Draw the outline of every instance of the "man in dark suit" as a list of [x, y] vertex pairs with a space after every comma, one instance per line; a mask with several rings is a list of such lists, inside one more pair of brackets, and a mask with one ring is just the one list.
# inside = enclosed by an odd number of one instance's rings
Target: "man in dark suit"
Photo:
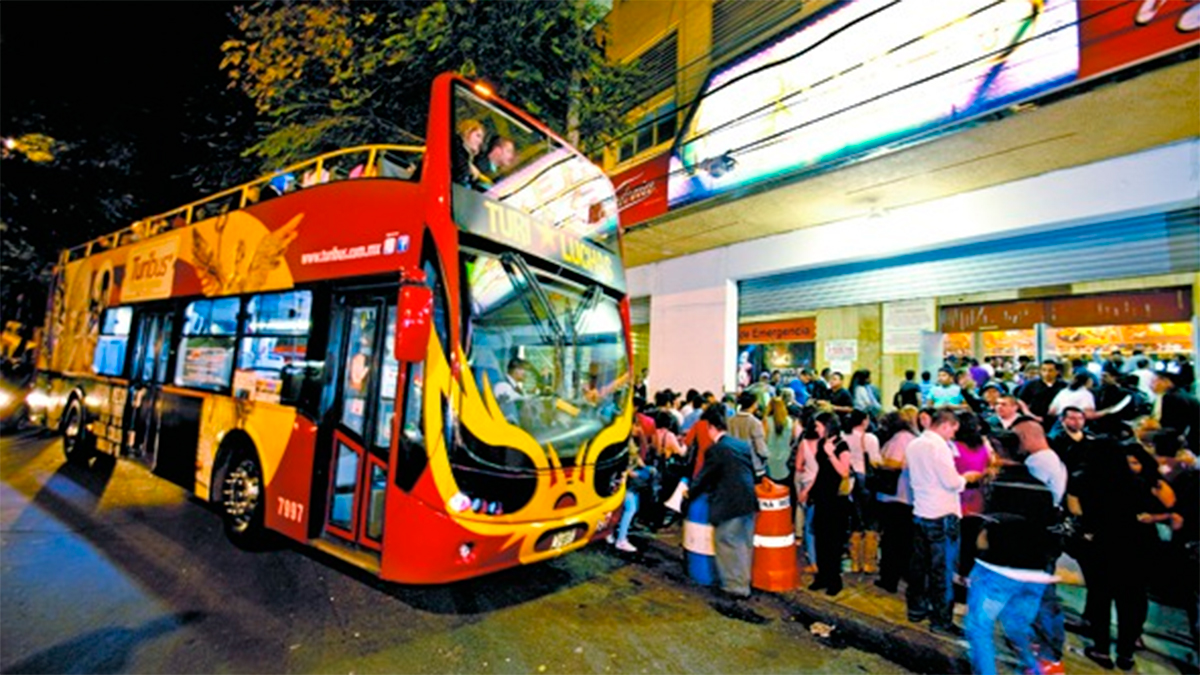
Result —
[[710, 495], [710, 519], [715, 531], [715, 561], [723, 592], [733, 597], [746, 598], [750, 596], [750, 587], [755, 517], [758, 507], [750, 445], [746, 442], [728, 435], [724, 407], [717, 404], [708, 406], [700, 418], [707, 423], [707, 433], [714, 444], [706, 452], [703, 466], [689, 492], [692, 497], [706, 493]]

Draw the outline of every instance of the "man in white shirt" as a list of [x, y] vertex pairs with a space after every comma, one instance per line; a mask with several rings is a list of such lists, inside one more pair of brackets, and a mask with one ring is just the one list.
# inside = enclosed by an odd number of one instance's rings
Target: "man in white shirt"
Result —
[[960, 494], [969, 480], [979, 480], [979, 474], [960, 475], [956, 469], [950, 444], [959, 426], [955, 411], [949, 407], [943, 407], [934, 412], [930, 425], [906, 450], [907, 473], [913, 499], [913, 551], [906, 597], [908, 619], [914, 623], [929, 618], [933, 632], [962, 637], [962, 629], [953, 623], [953, 578], [958, 559], [961, 514]]
[[505, 378], [494, 385], [493, 393], [501, 411], [507, 420], [514, 424], [519, 424], [519, 410], [518, 403], [524, 399], [525, 395], [522, 388], [526, 373], [528, 363], [519, 357], [515, 357], [508, 364]]

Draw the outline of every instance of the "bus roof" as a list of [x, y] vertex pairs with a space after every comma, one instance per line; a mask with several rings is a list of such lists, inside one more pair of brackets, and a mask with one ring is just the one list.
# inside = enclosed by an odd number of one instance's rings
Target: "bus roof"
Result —
[[[274, 181], [287, 176], [311, 177], [311, 184], [320, 184], [353, 178], [377, 176], [381, 161], [390, 153], [424, 153], [424, 145], [404, 145], [376, 144], [358, 146], [336, 150], [290, 165], [243, 184], [221, 191], [168, 211], [135, 222], [124, 228], [62, 251], [59, 258], [60, 264], [149, 238], [172, 229], [182, 228], [209, 217], [255, 204], [260, 200], [261, 191]], [[355, 166], [358, 159], [362, 159], [362, 174], [355, 174], [354, 169], [344, 170], [345, 165]]]

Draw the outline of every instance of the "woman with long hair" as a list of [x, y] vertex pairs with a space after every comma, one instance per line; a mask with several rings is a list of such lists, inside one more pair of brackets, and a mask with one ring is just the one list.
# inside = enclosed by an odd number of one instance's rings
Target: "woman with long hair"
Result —
[[1079, 501], [1085, 530], [1093, 535], [1086, 580], [1090, 615], [1085, 617], [1092, 632], [1093, 645], [1085, 650], [1086, 656], [1106, 668], [1112, 668], [1110, 621], [1112, 604], [1116, 603], [1118, 631], [1116, 646], [1116, 665], [1125, 671], [1134, 668], [1134, 651], [1142, 632], [1148, 609], [1148, 577], [1152, 572], [1145, 552], [1157, 549], [1158, 537], [1155, 521], [1175, 505], [1175, 494], [1158, 473], [1158, 465], [1153, 456], [1138, 443], [1121, 443], [1100, 439], [1086, 471]]
[[[960, 424], [954, 440], [957, 454], [954, 460], [956, 469], [960, 475], [979, 473], [984, 475], [997, 460], [987, 438], [983, 436], [979, 417], [971, 411], [958, 411], [957, 416]], [[977, 549], [976, 540], [981, 530], [984, 499], [983, 489], [981, 483], [968, 483], [966, 488], [959, 494], [962, 511], [958, 575], [965, 580], [974, 566]]]
[[906, 467], [906, 448], [918, 435], [918, 409], [910, 404], [882, 417], [880, 428], [881, 457], [884, 470], [900, 470], [894, 494], [876, 493], [882, 535], [881, 548], [880, 577], [874, 582], [876, 586], [892, 593], [897, 592], [899, 581], [907, 576], [908, 565], [912, 546], [912, 504]]
[[810, 496], [818, 471], [816, 456], [817, 444], [821, 437], [814, 421], [816, 413], [815, 408], [809, 407], [804, 410], [801, 422], [800, 439], [797, 444], [794, 479], [794, 484], [797, 497], [796, 534], [798, 541], [803, 541], [803, 551], [806, 564], [804, 572], [817, 572], [816, 544], [814, 531], [815, 509], [814, 503]]
[[822, 412], [816, 416], [813, 423], [820, 437], [817, 443], [816, 454], [817, 474], [810, 495], [815, 504], [814, 527], [818, 559], [816, 577], [809, 590], [824, 590], [827, 595], [835, 596], [842, 590], [841, 559], [849, 534], [850, 491], [845, 488], [843, 482], [851, 478], [851, 462], [849, 448], [841, 436], [838, 418], [833, 412]]
[[799, 436], [799, 427], [789, 415], [786, 404], [781, 396], [770, 399], [763, 423], [767, 447], [767, 476], [774, 482], [786, 485], [791, 477], [788, 465], [795, 439]]
[[482, 123], [478, 119], [468, 118], [459, 121], [456, 127], [456, 137], [452, 146], [452, 182], [469, 187], [475, 185], [484, 180], [483, 175], [475, 165], [475, 161], [481, 152], [483, 147], [486, 131]]

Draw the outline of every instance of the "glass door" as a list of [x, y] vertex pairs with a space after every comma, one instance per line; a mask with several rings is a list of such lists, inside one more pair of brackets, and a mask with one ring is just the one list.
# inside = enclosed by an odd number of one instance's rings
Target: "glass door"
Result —
[[394, 353], [396, 322], [395, 294], [388, 296], [342, 296], [339, 303], [341, 310], [335, 319], [335, 332], [343, 337], [338, 358], [341, 365], [335, 414], [329, 507], [327, 515], [327, 531], [341, 538], [378, 551], [381, 547], [389, 453], [393, 432], [398, 366]]
[[128, 456], [142, 461], [151, 469], [155, 469], [158, 431], [158, 411], [161, 395], [161, 386], [166, 382], [173, 320], [173, 313], [167, 310], [140, 312], [137, 318], [136, 339], [128, 400], [126, 441]]

